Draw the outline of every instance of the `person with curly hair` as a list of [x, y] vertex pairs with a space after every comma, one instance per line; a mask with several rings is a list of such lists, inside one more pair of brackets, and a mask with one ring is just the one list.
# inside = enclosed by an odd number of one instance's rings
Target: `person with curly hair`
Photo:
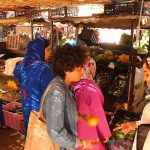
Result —
[[[44, 94], [45, 96], [42, 108], [43, 117], [46, 119], [46, 123], [48, 135], [49, 135], [53, 142], [59, 144], [61, 148], [61, 150], [74, 149], [78, 147], [84, 147], [90, 148], [96, 145], [97, 143], [97, 139], [87, 140], [79, 140], [76, 135], [77, 113], [76, 102], [70, 88], [72, 82], [79, 81], [84, 72], [84, 66], [86, 58], [86, 53], [87, 47], [83, 45], [71, 45], [67, 43], [65, 45], [57, 47], [53, 56], [53, 59], [52, 64], [53, 70], [56, 75], [56, 77], [50, 82], [49, 86], [53, 84], [55, 86], [53, 86], [47, 90], [46, 89], [47, 93]], [[57, 85], [55, 84], [53, 83], [57, 83]]]

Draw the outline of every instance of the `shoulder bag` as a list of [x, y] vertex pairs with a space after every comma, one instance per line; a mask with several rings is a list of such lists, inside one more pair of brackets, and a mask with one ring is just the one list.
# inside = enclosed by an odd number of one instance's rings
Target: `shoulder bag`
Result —
[[42, 98], [40, 110], [39, 112], [33, 111], [31, 111], [29, 121], [27, 135], [26, 139], [25, 146], [24, 150], [60, 150], [60, 146], [57, 144], [55, 144], [49, 136], [46, 129], [46, 122], [42, 114], [42, 108], [44, 101], [46, 95], [49, 89], [54, 86], [57, 85], [62, 86], [58, 83], [54, 83], [50, 85], [49, 86], [44, 93]]

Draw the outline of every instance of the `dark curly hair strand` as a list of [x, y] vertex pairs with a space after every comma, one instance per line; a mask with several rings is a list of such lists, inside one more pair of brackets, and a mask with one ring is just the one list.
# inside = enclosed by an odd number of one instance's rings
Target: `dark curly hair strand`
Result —
[[88, 47], [85, 45], [77, 45], [73, 46], [69, 44], [64, 44], [66, 45], [56, 47], [55, 54], [54, 52], [52, 63], [53, 70], [55, 73], [57, 75], [62, 76], [60, 77], [65, 78], [65, 72], [68, 71], [72, 71], [77, 67], [83, 66], [87, 57], [86, 52], [88, 51]]

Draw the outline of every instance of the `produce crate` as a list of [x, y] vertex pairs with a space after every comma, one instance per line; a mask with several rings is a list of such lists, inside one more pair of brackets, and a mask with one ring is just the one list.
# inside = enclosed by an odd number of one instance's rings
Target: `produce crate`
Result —
[[132, 148], [132, 142], [127, 140], [128, 141], [124, 141], [111, 139], [112, 140], [109, 140], [108, 144], [108, 148], [106, 149], [111, 150], [131, 150]]
[[110, 127], [112, 131], [114, 127], [115, 128], [117, 123], [121, 121], [119, 120], [124, 120], [129, 122], [130, 120], [130, 122], [133, 121], [138, 121], [140, 119], [138, 114], [137, 114], [133, 112], [131, 112], [127, 110], [120, 109], [115, 112], [113, 117], [110, 123]]
[[16, 112], [17, 113], [13, 112], [9, 112], [15, 109], [17, 107], [22, 107], [22, 104], [18, 102], [12, 102], [8, 104], [3, 106], [3, 110], [4, 120], [5, 125], [6, 125], [14, 129], [22, 132], [23, 128], [23, 118], [22, 114], [20, 114]]
[[[139, 120], [139, 115], [133, 112], [132, 112], [125, 110], [120, 109], [116, 111], [114, 115], [114, 117], [111, 121], [110, 124], [110, 128], [112, 131], [112, 139], [114, 139], [114, 141], [130, 141], [132, 144], [135, 136], [136, 130], [137, 129], [134, 129], [130, 131], [126, 134], [123, 132], [122, 133], [122, 129], [117, 130], [113, 131], [113, 129], [119, 127], [122, 123], [131, 122]], [[117, 142], [117, 145], [119, 148], [118, 144]]]

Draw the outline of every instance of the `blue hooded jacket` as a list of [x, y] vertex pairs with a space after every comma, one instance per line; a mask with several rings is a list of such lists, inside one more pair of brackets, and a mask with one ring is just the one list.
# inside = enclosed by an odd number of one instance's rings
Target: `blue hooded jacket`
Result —
[[39, 111], [41, 98], [46, 88], [50, 82], [53, 78], [53, 73], [51, 67], [47, 64], [49, 63], [44, 62], [45, 54], [45, 39], [43, 38], [37, 38], [32, 41], [30, 41], [27, 47], [25, 56], [22, 62], [17, 66], [16, 67], [14, 71], [14, 74], [18, 81], [21, 85], [22, 87], [22, 96], [23, 112], [25, 127], [25, 134], [26, 136], [28, 122], [31, 109], [32, 110], [34, 110]]

